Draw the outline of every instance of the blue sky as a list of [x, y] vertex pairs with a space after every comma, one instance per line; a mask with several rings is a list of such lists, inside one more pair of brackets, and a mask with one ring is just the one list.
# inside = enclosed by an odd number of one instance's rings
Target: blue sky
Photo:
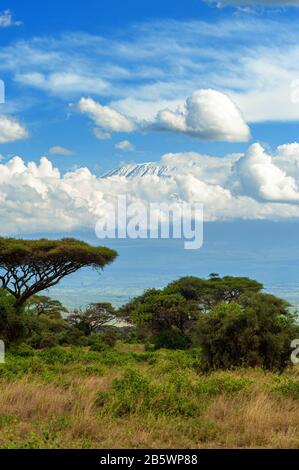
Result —
[[[262, 55], [261, 47], [265, 48], [264, 54], [275, 52], [275, 47], [282, 46], [281, 53], [285, 47], [296, 45], [296, 23], [299, 12], [297, 8], [268, 8], [252, 7], [249, 13], [232, 6], [220, 8], [200, 0], [172, 1], [118, 1], [74, 0], [70, 9], [69, 3], [55, 0], [41, 3], [31, 0], [25, 1], [1, 1], [2, 12], [9, 9], [15, 19], [23, 24], [0, 29], [0, 47], [9, 57], [6, 62], [13, 61], [17, 50], [21, 56], [14, 65], [10, 63], [0, 66], [0, 76], [6, 83], [6, 105], [1, 105], [1, 111], [18, 118], [30, 133], [27, 139], [7, 143], [0, 146], [0, 152], [6, 159], [18, 153], [25, 161], [36, 160], [48, 153], [49, 147], [62, 146], [71, 149], [74, 153], [71, 158], [52, 154], [51, 159], [56, 166], [64, 171], [78, 165], [86, 165], [98, 174], [125, 161], [134, 162], [158, 160], [163, 153], [194, 151], [207, 154], [223, 155], [233, 152], [244, 151], [248, 146], [247, 142], [203, 142], [196, 138], [180, 134], [145, 131], [128, 135], [120, 132], [105, 140], [96, 139], [92, 133], [92, 122], [69, 107], [70, 103], [75, 103], [83, 96], [89, 96], [104, 104], [114, 103], [134, 95], [134, 87], [169, 84], [169, 89], [154, 93], [154, 100], [172, 101], [186, 98], [196, 89], [210, 86], [224, 92], [236, 91], [229, 85], [231, 60], [235, 54], [237, 63], [244, 52], [257, 51]], [[53, 74], [57, 65], [59, 74], [71, 65], [72, 53], [85, 70], [90, 69], [91, 76], [100, 78], [101, 70], [110, 66], [125, 68], [117, 78], [117, 70], [111, 71], [113, 87], [98, 93], [86, 86], [73, 93], [71, 88], [65, 92], [58, 93], [50, 89], [42, 89], [22, 80], [18, 76], [35, 73]], [[298, 141], [298, 117], [289, 121], [285, 112], [282, 121], [277, 119], [278, 110], [268, 117], [253, 117], [248, 105], [244, 105], [244, 109], [239, 105], [251, 129], [251, 142], [259, 141], [273, 148], [280, 144]], [[169, 39], [169, 48], [165, 48], [166, 66], [168, 54], [172, 55], [168, 76], [163, 63], [163, 54], [159, 54], [159, 37]], [[174, 66], [175, 53], [171, 53], [171, 42], [174, 38], [180, 48], [179, 59], [185, 72]], [[136, 147], [134, 151], [126, 152], [115, 149], [114, 145], [127, 138]], [[237, 77], [245, 83], [235, 84], [243, 91], [249, 77], [241, 77], [248, 69], [233, 72], [233, 80]], [[48, 62], [44, 56], [39, 64], [32, 56], [34, 51], [49, 56]], [[204, 54], [205, 47], [223, 55], [223, 59]], [[204, 80], [200, 67], [203, 62], [207, 63], [208, 77]], [[219, 35], [205, 32], [210, 26], [224, 32]], [[148, 101], [151, 90], [139, 93], [140, 99]], [[64, 55], [59, 62], [51, 61], [51, 54]], [[113, 49], [109, 50], [109, 42], [114, 42], [119, 48], [117, 55]], [[146, 46], [152, 48], [149, 57], [137, 53], [145, 52]], [[140, 70], [143, 59], [147, 70], [142, 77]], [[190, 83], [182, 86], [188, 75], [190, 67]], [[81, 41], [81, 46], [76, 50], [75, 39]], [[109, 71], [105, 70], [105, 81], [109, 82]], [[99, 43], [90, 45], [92, 36]], [[129, 71], [133, 74], [129, 79], [124, 74]], [[130, 51], [125, 50], [126, 43], [132, 47]], [[223, 83], [215, 78], [223, 76]], [[200, 68], [197, 77], [195, 65]], [[197, 58], [196, 47], [201, 50]], [[156, 44], [154, 31], [158, 32]], [[261, 80], [259, 73], [254, 80]], [[101, 47], [108, 51], [104, 55]], [[102, 37], [104, 46], [99, 45]], [[154, 74], [149, 73], [152, 66]], [[223, 67], [228, 69], [224, 74]], [[231, 58], [224, 57], [231, 54]]]

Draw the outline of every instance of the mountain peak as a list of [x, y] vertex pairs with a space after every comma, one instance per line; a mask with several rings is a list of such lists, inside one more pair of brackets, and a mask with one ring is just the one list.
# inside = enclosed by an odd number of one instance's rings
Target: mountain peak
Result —
[[126, 165], [116, 169], [113, 169], [102, 175], [102, 178], [107, 178], [115, 176], [123, 176], [128, 178], [143, 177], [149, 175], [153, 176], [153, 175], [161, 177], [170, 177], [175, 169], [167, 166], [161, 165], [157, 163], [153, 162], [149, 162], [145, 163], [133, 164]]

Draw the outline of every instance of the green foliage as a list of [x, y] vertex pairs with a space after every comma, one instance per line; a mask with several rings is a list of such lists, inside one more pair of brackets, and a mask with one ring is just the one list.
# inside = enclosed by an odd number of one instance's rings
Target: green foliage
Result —
[[0, 377], [2, 377], [11, 380], [15, 380], [15, 379], [23, 376], [36, 375], [40, 376], [46, 369], [46, 366], [43, 362], [39, 357], [35, 355], [26, 357], [8, 353], [6, 355], [6, 360], [5, 364], [0, 364]]
[[283, 396], [289, 397], [294, 399], [299, 400], [299, 382], [287, 378], [283, 378], [279, 377], [278, 382], [278, 384], [274, 387], [273, 392], [278, 395]]
[[185, 277], [171, 283], [163, 290], [150, 289], [141, 296], [134, 299], [121, 309], [120, 313], [126, 320], [131, 322], [138, 327], [139, 332], [143, 332], [145, 337], [151, 336], [157, 347], [186, 348], [190, 343], [192, 328], [202, 312], [208, 312], [221, 302], [229, 303], [238, 299], [245, 294], [259, 293], [263, 287], [260, 283], [245, 277], [236, 277], [226, 276], [221, 278], [216, 274], [212, 274], [209, 279], [202, 279], [194, 277]]
[[105, 350], [107, 349], [107, 345], [104, 342], [100, 335], [96, 334], [94, 334], [90, 336], [88, 342], [91, 351], [96, 351], [100, 352]]
[[66, 310], [61, 303], [48, 297], [43, 297], [35, 296], [21, 309], [15, 309], [15, 298], [6, 290], [0, 288], [0, 338], [5, 341], [7, 347], [10, 347], [13, 343], [25, 342], [29, 345], [35, 348], [40, 349], [51, 347], [61, 344], [79, 344], [83, 334], [75, 328], [71, 328], [66, 321], [60, 314]]
[[8, 345], [14, 341], [20, 340], [26, 333], [24, 313], [22, 312], [17, 312], [14, 306], [14, 300], [13, 296], [3, 289], [0, 289], [0, 338]]
[[204, 368], [209, 369], [240, 367], [260, 367], [277, 370], [281, 370], [290, 363], [290, 343], [298, 333], [298, 327], [295, 323], [293, 315], [289, 311], [285, 302], [271, 295], [259, 294], [246, 295], [240, 296], [239, 302], [220, 303], [209, 312], [202, 315], [196, 327], [196, 338], [202, 349]]
[[154, 338], [154, 345], [156, 349], [164, 348], [171, 349], [179, 349], [183, 350], [189, 348], [191, 344], [191, 340], [187, 335], [180, 331], [174, 328], [169, 329], [160, 331]]
[[251, 379], [246, 378], [238, 377], [231, 375], [224, 374], [213, 377], [202, 377], [202, 380], [198, 381], [196, 387], [197, 393], [201, 395], [210, 397], [220, 395], [220, 394], [233, 395], [244, 390], [249, 387], [252, 383]]
[[30, 240], [7, 238], [0, 238], [0, 286], [8, 290], [16, 299], [15, 305], [19, 308], [31, 297], [41, 291], [57, 284], [64, 277], [75, 272], [81, 268], [88, 266], [97, 269], [103, 268], [107, 264], [113, 261], [118, 256], [116, 252], [104, 247], [93, 247], [84, 242], [71, 238], [67, 238], [60, 240], [49, 240], [45, 239], [37, 240]]
[[[30, 367], [29, 358], [35, 367], [42, 364], [61, 365], [89, 359], [98, 362], [99, 371], [106, 367], [116, 366], [123, 367], [142, 362], [153, 365], [159, 373], [172, 373], [178, 368], [199, 370], [227, 369], [239, 367], [258, 367], [280, 371], [290, 363], [290, 342], [299, 335], [299, 328], [286, 302], [272, 295], [261, 293], [262, 284], [247, 278], [226, 276], [222, 278], [213, 273], [209, 279], [186, 277], [172, 283], [162, 290], [152, 289], [128, 303], [120, 312], [115, 311], [111, 304], [103, 303], [92, 304], [65, 319], [63, 315], [66, 310], [61, 303], [44, 296], [33, 296], [22, 309], [16, 309], [13, 295], [6, 290], [0, 290], [0, 338], [4, 339], [15, 356], [29, 361], [26, 366]], [[123, 339], [133, 343], [143, 340], [146, 352], [127, 352], [121, 354], [112, 348]], [[120, 328], [112, 325], [117, 317], [130, 320], [135, 326]], [[58, 246], [41, 241], [46, 253]], [[159, 349], [166, 349], [160, 357], [155, 351]], [[33, 354], [33, 348], [41, 350], [40, 354]], [[84, 355], [81, 347], [87, 348]], [[91, 370], [97, 368], [93, 363]], [[64, 345], [71, 346], [65, 350]]]
[[63, 365], [76, 362], [78, 360], [77, 351], [75, 348], [71, 349], [66, 349], [59, 346], [54, 347], [45, 349], [40, 352], [39, 356], [43, 361], [44, 363], [49, 364], [56, 364]]
[[29, 299], [26, 304], [25, 308], [25, 312], [32, 315], [37, 316], [45, 315], [46, 317], [54, 319], [62, 319], [64, 315], [68, 313], [68, 310], [63, 305], [60, 301], [51, 298], [47, 296], [35, 295]]
[[143, 301], [137, 304], [131, 313], [131, 319], [135, 324], [143, 326], [148, 329], [150, 333], [156, 335], [169, 328], [173, 329], [173, 331], [178, 330], [183, 333], [187, 330], [195, 319], [197, 319], [198, 310], [195, 304], [186, 300], [181, 294], [166, 294], [162, 292], [144, 296]]
[[188, 372], [178, 369], [167, 374], [163, 378], [163, 383], [149, 380], [150, 379], [134, 369], [129, 368], [124, 373], [122, 377], [113, 381], [111, 391], [102, 391], [97, 394], [96, 403], [97, 407], [101, 409], [103, 414], [112, 413], [116, 416], [122, 417], [131, 414], [136, 414], [162, 416], [172, 416], [195, 417], [202, 411], [215, 396], [226, 394], [229, 395], [234, 395], [243, 391], [251, 385], [251, 381], [247, 379], [225, 375], [211, 378], [203, 376], [195, 379], [191, 378]]
[[212, 272], [209, 279], [203, 279], [191, 276], [180, 279], [169, 284], [165, 289], [165, 293], [179, 293], [187, 300], [198, 301], [200, 310], [207, 311], [222, 301], [227, 302], [236, 301], [243, 293], [254, 293], [261, 292], [263, 285], [255, 280], [252, 280], [246, 277], [239, 277], [225, 276], [222, 278]]
[[9, 352], [13, 354], [14, 356], [27, 357], [31, 357], [35, 355], [35, 350], [29, 345], [25, 343], [15, 343], [9, 348]]
[[68, 370], [80, 375], [103, 374], [107, 368], [117, 367], [121, 368], [151, 361], [152, 354], [144, 353], [118, 352], [106, 346], [103, 350], [98, 351], [90, 348], [74, 347], [65, 347], [57, 346], [40, 350], [33, 349], [24, 342], [19, 344], [13, 344], [7, 352], [5, 364], [0, 364], [0, 376], [14, 380], [16, 377], [37, 375], [39, 379], [61, 382], [61, 374]]

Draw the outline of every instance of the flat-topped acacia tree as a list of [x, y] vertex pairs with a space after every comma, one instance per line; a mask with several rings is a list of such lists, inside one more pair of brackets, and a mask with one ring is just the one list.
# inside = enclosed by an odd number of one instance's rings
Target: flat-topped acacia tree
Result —
[[5, 289], [16, 298], [15, 307], [19, 308], [32, 296], [46, 289], [55, 285], [66, 276], [75, 272], [84, 267], [90, 267], [97, 270], [112, 262], [117, 256], [117, 252], [105, 247], [94, 247], [84, 242], [71, 238], [66, 238], [59, 240], [50, 240], [46, 239], [34, 240], [28, 240], [9, 238], [0, 238], [0, 287]]

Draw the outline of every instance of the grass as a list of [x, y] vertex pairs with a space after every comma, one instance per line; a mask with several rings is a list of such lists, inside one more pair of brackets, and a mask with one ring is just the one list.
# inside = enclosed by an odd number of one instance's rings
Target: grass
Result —
[[218, 447], [257, 448], [261, 447], [276, 448], [299, 448], [299, 369], [294, 367], [280, 375], [256, 369], [243, 369], [202, 374], [200, 370], [200, 351], [169, 351], [145, 352], [141, 345], [127, 345], [119, 343], [114, 349], [98, 352], [82, 348], [54, 348], [42, 351], [33, 351], [27, 348], [21, 348], [7, 355], [6, 364], [0, 365], [0, 448], [197, 448]]

